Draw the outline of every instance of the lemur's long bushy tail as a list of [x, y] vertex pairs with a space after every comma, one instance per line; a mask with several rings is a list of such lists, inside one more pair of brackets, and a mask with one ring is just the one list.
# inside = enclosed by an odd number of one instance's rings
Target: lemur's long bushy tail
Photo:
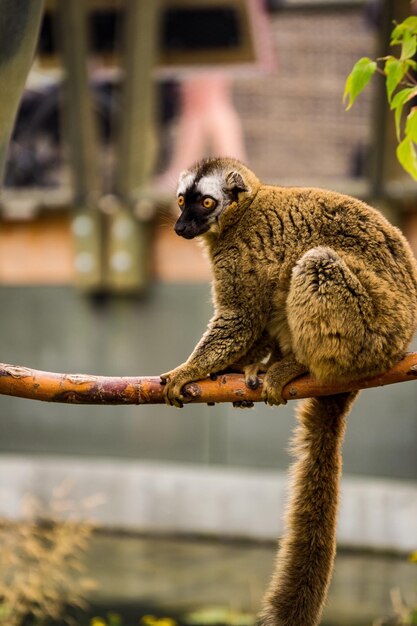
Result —
[[292, 481], [286, 521], [286, 529], [278, 551], [274, 574], [264, 599], [264, 606], [260, 617], [262, 626], [315, 626], [319, 624], [332, 573], [336, 547], [336, 531], [340, 480], [342, 465], [341, 449], [345, 430], [345, 419], [357, 392], [305, 400], [298, 409], [298, 425], [294, 436], [292, 450], [297, 459], [291, 469]]

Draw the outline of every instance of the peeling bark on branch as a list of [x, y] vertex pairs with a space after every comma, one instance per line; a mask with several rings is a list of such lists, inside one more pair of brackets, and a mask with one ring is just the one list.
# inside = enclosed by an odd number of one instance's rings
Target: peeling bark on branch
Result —
[[[0, 364], [0, 394], [35, 400], [75, 404], [105, 404], [109, 405], [124, 404], [163, 404], [163, 388], [158, 377], [114, 377], [55, 373], [40, 371], [20, 366]], [[305, 375], [290, 383], [285, 387], [283, 395], [287, 400], [335, 394], [356, 389], [364, 389], [417, 379], [417, 353], [408, 353], [401, 361], [383, 375], [343, 385], [325, 385], [317, 383], [312, 377]], [[255, 390], [248, 389], [241, 374], [219, 374], [215, 380], [208, 379], [188, 384], [185, 389], [192, 403], [209, 403], [245, 401], [257, 402], [261, 400], [261, 386]]]

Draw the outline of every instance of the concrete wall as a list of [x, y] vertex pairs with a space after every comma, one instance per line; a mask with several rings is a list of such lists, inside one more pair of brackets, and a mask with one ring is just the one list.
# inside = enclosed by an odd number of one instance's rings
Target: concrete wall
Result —
[[[70, 515], [92, 516], [96, 522], [108, 528], [157, 534], [185, 534], [274, 541], [283, 532], [283, 514], [287, 492], [287, 476], [283, 471], [237, 469], [229, 467], [200, 466], [185, 464], [49, 456], [3, 455], [0, 459], [0, 515], [18, 519], [22, 514], [21, 502], [26, 493], [35, 494], [43, 505], [45, 511], [51, 510], [51, 496], [58, 485], [67, 485], [69, 496], [65, 499], [74, 502], [69, 511]], [[345, 547], [411, 552], [417, 544], [417, 484], [408, 482], [383, 479], [363, 479], [345, 476], [342, 482], [341, 508], [338, 529], [338, 544]], [[81, 503], [91, 501], [100, 503], [92, 509], [85, 509]]]

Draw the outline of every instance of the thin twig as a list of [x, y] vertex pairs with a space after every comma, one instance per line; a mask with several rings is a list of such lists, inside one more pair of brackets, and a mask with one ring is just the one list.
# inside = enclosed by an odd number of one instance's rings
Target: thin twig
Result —
[[[0, 394], [35, 400], [77, 404], [160, 404], [164, 402], [163, 389], [159, 377], [113, 377], [75, 374], [63, 374], [40, 371], [20, 366], [0, 364]], [[305, 375], [290, 383], [284, 389], [283, 395], [287, 400], [328, 395], [359, 389], [363, 389], [417, 379], [417, 353], [409, 353], [389, 371], [379, 376], [344, 384], [320, 384], [310, 376]], [[185, 390], [192, 403], [206, 403], [248, 401], [256, 402], [261, 401], [262, 377], [260, 386], [255, 390], [247, 389], [242, 374], [221, 374], [213, 379], [207, 379], [187, 384]]]

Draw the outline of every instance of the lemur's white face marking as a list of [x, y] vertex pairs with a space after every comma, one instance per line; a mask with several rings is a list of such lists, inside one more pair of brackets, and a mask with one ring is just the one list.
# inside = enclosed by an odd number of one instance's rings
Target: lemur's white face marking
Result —
[[185, 171], [180, 174], [180, 176], [177, 188], [177, 195], [185, 195], [188, 190], [192, 188], [196, 175], [192, 173]]
[[177, 189], [177, 195], [186, 195], [187, 193], [192, 191], [203, 196], [209, 196], [216, 200], [216, 203], [223, 204], [224, 192], [224, 177], [220, 174], [212, 174], [198, 178], [197, 174], [185, 171], [180, 177]]
[[217, 202], [221, 203], [224, 196], [224, 190], [223, 192], [224, 183], [224, 178], [220, 175], [211, 175], [203, 177], [197, 182], [196, 189], [204, 196], [209, 196], [215, 199]]

